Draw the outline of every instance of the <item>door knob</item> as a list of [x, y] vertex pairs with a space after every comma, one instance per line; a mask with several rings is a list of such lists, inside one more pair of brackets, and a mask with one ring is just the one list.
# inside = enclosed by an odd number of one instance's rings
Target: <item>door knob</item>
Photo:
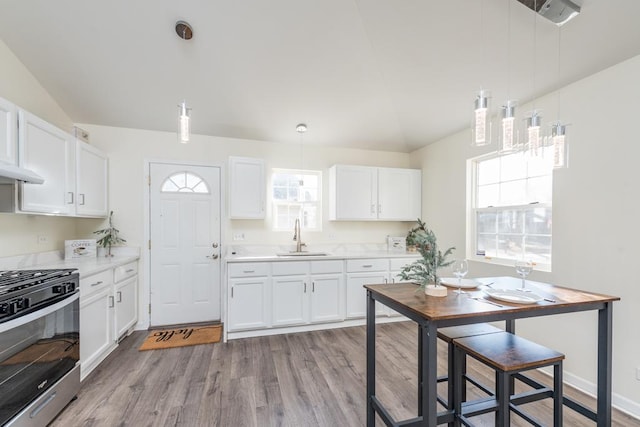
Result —
[[214, 260], [219, 258], [219, 255], [218, 254], [214, 254], [206, 257], [209, 258], [214, 259]]
[[213, 243], [212, 246], [214, 248], [218, 248], [218, 244], [217, 243]]

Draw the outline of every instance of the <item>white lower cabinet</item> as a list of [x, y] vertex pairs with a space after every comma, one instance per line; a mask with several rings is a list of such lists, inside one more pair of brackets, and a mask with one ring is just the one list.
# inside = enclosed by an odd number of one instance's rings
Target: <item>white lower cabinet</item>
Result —
[[[367, 294], [364, 285], [369, 284], [376, 284], [387, 283], [388, 279], [389, 260], [386, 258], [378, 258], [374, 259], [357, 259], [347, 260], [347, 292], [346, 299], [347, 307], [346, 318], [360, 318], [366, 316], [366, 312]], [[386, 309], [384, 305], [376, 302], [376, 315], [386, 315]]]
[[114, 311], [114, 299], [112, 293], [113, 280], [111, 271], [107, 271], [80, 279], [80, 343], [81, 379], [85, 378], [116, 346], [113, 327]]
[[342, 294], [344, 293], [343, 286], [343, 274], [328, 274], [326, 275], [315, 275], [311, 276], [311, 294], [310, 323], [316, 323], [342, 321], [345, 317], [344, 312], [344, 307]]
[[282, 277], [274, 277], [272, 282], [273, 292], [273, 326], [289, 326], [307, 323], [309, 314], [308, 305], [308, 291], [307, 276], [284, 276]]
[[125, 265], [103, 271], [96, 274], [84, 277], [80, 281], [80, 341], [81, 379], [83, 379], [94, 369], [117, 347], [119, 339], [132, 331], [137, 321], [137, 261]]
[[268, 295], [270, 280], [266, 277], [254, 277], [256, 278], [236, 279], [231, 279], [228, 281], [229, 289], [227, 330], [232, 331], [267, 328], [271, 325], [268, 319]]

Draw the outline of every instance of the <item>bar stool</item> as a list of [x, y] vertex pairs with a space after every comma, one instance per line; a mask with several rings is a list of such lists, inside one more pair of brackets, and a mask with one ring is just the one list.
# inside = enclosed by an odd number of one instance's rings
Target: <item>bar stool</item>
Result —
[[[461, 361], [468, 355], [474, 358], [495, 370], [496, 374], [496, 426], [510, 426], [510, 412], [514, 411], [530, 423], [537, 426], [541, 425], [538, 421], [517, 407], [517, 403], [526, 403], [549, 397], [553, 397], [553, 426], [562, 426], [562, 362], [565, 356], [563, 354], [507, 332], [499, 332], [490, 334], [454, 339], [454, 349], [457, 366], [454, 367], [454, 408], [460, 419], [465, 425], [472, 425], [468, 420], [467, 414], [462, 413], [462, 388], [463, 381], [461, 367]], [[554, 366], [553, 391], [545, 387], [531, 392], [523, 393], [522, 399], [518, 399], [518, 395], [510, 396], [510, 377], [518, 378], [520, 372], [540, 368], [547, 366]], [[480, 414], [469, 412], [469, 416]]]
[[[453, 377], [454, 368], [455, 364], [454, 360], [455, 356], [453, 340], [459, 338], [503, 332], [503, 330], [486, 323], [473, 324], [443, 328], [439, 328], [437, 334], [439, 339], [447, 343], [448, 351], [448, 374], [438, 377], [438, 382], [448, 382], [447, 389], [447, 402], [438, 395], [438, 401], [444, 406], [453, 409], [453, 382], [448, 379]], [[466, 372], [466, 357], [461, 361], [462, 377], [462, 399], [466, 401], [466, 381], [470, 382], [490, 396], [494, 394], [491, 390], [473, 378], [468, 376]]]

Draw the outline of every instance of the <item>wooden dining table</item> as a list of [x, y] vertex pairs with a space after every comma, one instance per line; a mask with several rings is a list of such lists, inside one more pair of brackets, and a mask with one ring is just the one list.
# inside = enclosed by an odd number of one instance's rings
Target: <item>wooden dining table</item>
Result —
[[[456, 414], [452, 408], [437, 412], [437, 328], [487, 322], [504, 321], [506, 331], [515, 333], [515, 319], [529, 318], [595, 310], [597, 314], [597, 373], [597, 402], [595, 410], [565, 396], [562, 403], [603, 427], [611, 425], [612, 407], [611, 397], [612, 393], [611, 379], [612, 373], [612, 319], [613, 301], [619, 301], [618, 297], [606, 295], [539, 282], [527, 281], [527, 289], [541, 298], [538, 302], [525, 304], [493, 299], [486, 294], [481, 286], [477, 289], [469, 289], [467, 295], [454, 293], [451, 288], [446, 297], [426, 296], [414, 283], [365, 284], [367, 295], [366, 336], [367, 394], [367, 427], [374, 427], [376, 414], [389, 426], [435, 426], [439, 424], [455, 422]], [[417, 323], [418, 327], [417, 345], [418, 359], [418, 412], [416, 417], [405, 420], [395, 420], [376, 395], [375, 348], [376, 326], [376, 301], [389, 307]], [[521, 285], [521, 279], [510, 277], [487, 277], [475, 279], [480, 283], [489, 284], [494, 289], [517, 290]], [[552, 333], [572, 333], [559, 328]]]

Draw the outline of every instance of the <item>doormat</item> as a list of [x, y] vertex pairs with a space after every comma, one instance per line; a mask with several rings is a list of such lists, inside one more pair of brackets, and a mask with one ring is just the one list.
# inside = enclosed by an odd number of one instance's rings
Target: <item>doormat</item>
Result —
[[171, 348], [203, 344], [217, 343], [221, 340], [222, 325], [212, 325], [214, 326], [190, 327], [185, 327], [173, 329], [161, 330], [154, 330], [150, 331], [146, 339], [139, 349], [140, 351]]

